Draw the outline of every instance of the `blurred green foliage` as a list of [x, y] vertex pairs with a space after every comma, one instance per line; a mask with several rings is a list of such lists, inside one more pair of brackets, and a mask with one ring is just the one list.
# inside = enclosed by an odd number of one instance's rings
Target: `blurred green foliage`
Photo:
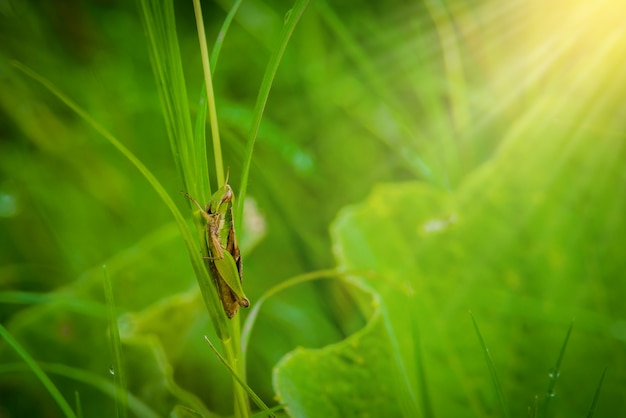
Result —
[[[499, 402], [468, 312], [471, 308], [492, 356], [510, 416], [528, 416], [528, 410], [544, 404], [549, 378], [571, 320], [576, 319], [547, 416], [562, 417], [586, 415], [604, 367], [608, 369], [595, 412], [597, 418], [626, 415], [626, 310], [622, 301], [626, 290], [626, 149], [624, 145], [626, 81], [620, 67], [626, 58], [623, 18], [626, 8], [617, 2], [551, 1], [460, 2], [311, 2], [296, 29], [274, 83], [254, 153], [248, 189], [259, 211], [248, 210], [241, 235], [246, 293], [253, 305], [267, 290], [294, 275], [335, 266], [367, 272], [344, 281], [307, 282], [275, 295], [263, 306], [252, 334], [246, 363], [249, 384], [270, 404], [278, 393], [293, 415], [313, 417], [318, 407], [328, 415], [500, 416]], [[59, 101], [10, 65], [14, 59], [40, 72], [111, 131], [149, 167], [184, 212], [186, 204], [169, 144], [136, 3], [114, 1], [3, 2], [0, 10], [0, 321], [51, 378], [71, 405], [77, 391], [84, 416], [115, 416], [114, 383], [101, 266], [107, 264], [119, 316], [131, 416], [166, 416], [183, 405], [207, 416], [232, 414], [231, 377], [202, 339], [214, 338], [183, 243], [170, 214], [145, 180], [119, 153]], [[290, 5], [279, 1], [244, 1], [224, 42], [214, 80], [224, 153], [233, 186], [239, 184], [245, 142], [260, 81]], [[63, 416], [54, 400], [10, 346], [0, 342], [0, 416]], [[191, 2], [176, 2], [177, 23], [192, 112], [197, 112], [203, 75]], [[231, 2], [203, 3], [208, 42], [214, 40]], [[253, 225], [266, 232], [259, 242]]]

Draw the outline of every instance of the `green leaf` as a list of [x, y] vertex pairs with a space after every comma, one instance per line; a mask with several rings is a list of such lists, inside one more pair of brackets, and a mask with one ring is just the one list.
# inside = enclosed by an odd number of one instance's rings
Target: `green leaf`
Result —
[[[373, 275], [358, 280], [376, 290], [389, 316], [390, 327], [396, 336], [401, 360], [395, 364], [407, 387], [402, 404], [411, 405], [413, 394], [428, 394], [432, 399], [419, 399], [420, 410], [431, 401], [434, 416], [488, 416], [498, 409], [502, 395], [510, 411], [526, 411], [535, 390], [551, 372], [553, 354], [563, 346], [561, 333], [575, 316], [581, 332], [568, 345], [568, 354], [559, 365], [562, 375], [554, 404], [562, 416], [573, 416], [588, 408], [577, 395], [589, 375], [609, 362], [615, 367], [626, 359], [618, 335], [608, 339], [599, 338], [596, 330], [614, 327], [614, 318], [626, 316], [626, 308], [613, 297], [600, 297], [609, 287], [614, 295], [626, 293], [626, 283], [615, 280], [623, 269], [623, 253], [626, 222], [618, 213], [626, 213], [622, 158], [613, 149], [614, 142], [608, 135], [573, 139], [566, 129], [536, 121], [537, 126], [529, 125], [511, 135], [492, 160], [473, 172], [457, 190], [447, 191], [419, 182], [377, 185], [365, 202], [342, 210], [331, 230], [339, 269], [371, 270]], [[498, 370], [502, 393], [497, 394], [472, 330], [468, 309], [481, 318], [481, 333], [489, 336], [493, 367]], [[416, 335], [413, 318], [419, 321], [420, 338]], [[420, 368], [425, 368], [425, 382], [420, 384]], [[424, 360], [416, 363], [418, 350]], [[619, 398], [617, 390], [607, 397]]]
[[275, 368], [273, 376], [274, 387], [280, 402], [285, 404], [291, 416], [301, 417], [312, 416], [334, 417], [367, 416], [377, 417], [390, 416], [402, 416], [396, 397], [396, 381], [387, 361], [394, 356], [378, 297], [373, 293], [368, 291], [366, 295], [369, 299], [370, 306], [375, 307], [366, 327], [341, 342], [318, 349], [299, 348], [285, 356]]

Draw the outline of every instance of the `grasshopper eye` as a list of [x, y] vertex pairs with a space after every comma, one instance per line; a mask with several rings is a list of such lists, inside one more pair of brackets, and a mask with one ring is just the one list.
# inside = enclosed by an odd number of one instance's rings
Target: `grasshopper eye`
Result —
[[232, 201], [233, 196], [233, 192], [230, 186], [228, 185], [226, 185], [226, 190], [221, 199], [221, 202], [224, 203]]

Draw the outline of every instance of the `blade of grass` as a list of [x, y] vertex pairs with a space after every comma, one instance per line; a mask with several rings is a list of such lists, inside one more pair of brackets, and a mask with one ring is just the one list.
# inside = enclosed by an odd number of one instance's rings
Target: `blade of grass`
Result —
[[593, 399], [591, 405], [587, 414], [587, 418], [592, 418], [595, 413], [595, 411], [599, 397], [599, 396], [603, 383], [607, 371], [607, 367], [605, 367], [595, 391]]
[[[269, 410], [269, 408], [243, 380], [239, 375], [237, 370], [235, 370], [223, 356], [219, 352], [214, 346], [211, 342], [207, 336], [204, 337], [206, 341], [215, 354], [219, 359], [229, 370], [234, 379], [235, 379], [248, 394], [253, 402], [262, 410], [267, 413]], [[271, 412], [269, 416], [275, 416]]]
[[104, 280], [103, 280], [105, 299], [107, 307], [109, 324], [111, 351], [113, 355], [113, 372], [116, 391], [115, 396], [117, 417], [128, 418], [128, 400], [124, 364], [116, 311], [111, 282], [106, 265], [103, 265]]
[[[194, 132], [194, 140], [196, 144], [196, 149], [202, 149], [206, 159], [206, 137], [205, 132], [207, 108], [207, 88], [203, 85], [200, 97], [198, 110]], [[213, 48], [209, 62], [212, 63], [210, 68], [212, 77], [215, 71], [223, 42], [234, 17], [242, 2], [242, 0], [236, 0], [227, 15], [219, 32]], [[209, 194], [211, 196], [210, 183], [206, 186]], [[206, 161], [203, 166], [207, 166]], [[210, 180], [208, 176], [206, 180]], [[202, 144], [199, 143], [201, 140]]]
[[77, 418], [83, 418], [82, 406], [79, 392], [77, 391], [75, 391], [75, 396], [76, 412]]
[[21, 63], [13, 61], [12, 65], [40, 84], [65, 104], [99, 133], [139, 170], [171, 212], [176, 222], [187, 248], [199, 285], [204, 301], [218, 336], [223, 341], [230, 341], [230, 327], [227, 319], [221, 308], [221, 304], [203, 261], [198, 255], [201, 251], [180, 211], [160, 183], [147, 167], [115, 137], [91, 117], [87, 112], [58, 90], [52, 83]]
[[149, 54], [157, 84], [169, 141], [173, 156], [186, 191], [206, 202], [210, 194], [205, 142], [198, 143], [193, 140], [193, 133], [183, 68], [176, 28], [173, 0], [139, 0], [143, 25], [147, 36]]
[[535, 395], [534, 399], [534, 403], [532, 407], [533, 408], [531, 412], [532, 412], [532, 418], [537, 418], [537, 416], [539, 408], [539, 399], [538, 395]]
[[[202, 150], [205, 159], [204, 164], [206, 167], [208, 164], [206, 154], [206, 131], [207, 101], [206, 90], [203, 86], [198, 103], [198, 111], [196, 117], [194, 129], [194, 145], [198, 150]], [[207, 191], [210, 196], [211, 194], [210, 177], [207, 170], [207, 175], [201, 177], [207, 180], [206, 184], [199, 184], [200, 188]]]
[[470, 312], [471, 319], [480, 343], [482, 349], [485, 355], [485, 358], [494, 387], [496, 391], [499, 402], [504, 416], [509, 417], [508, 409], [505, 402], [504, 397], [503, 391], [496, 372], [495, 366], [492, 359], [488, 348], [480, 332], [479, 328], [475, 319], [471, 311]]
[[[193, 0], [194, 10], [195, 15], [202, 60], [202, 64], [205, 80], [204, 80], [210, 123], [218, 188], [223, 186], [225, 182], [220, 136], [219, 132], [215, 98], [212, 81], [212, 73], [209, 58], [201, 7], [199, 0]], [[223, 342], [223, 347], [228, 360], [224, 362], [231, 369], [238, 368], [237, 372], [233, 372], [233, 376], [240, 384], [233, 383], [234, 412], [236, 417], [242, 416], [246, 418], [249, 414], [249, 406], [240, 380], [238, 376], [245, 376], [244, 370], [242, 363], [238, 360], [241, 356], [239, 341], [240, 332], [239, 323], [239, 319], [237, 318], [229, 322], [231, 338]], [[203, 108], [201, 117], [203, 117], [202, 129], [203, 133], [206, 120], [206, 108]], [[196, 133], [196, 140], [200, 140], [200, 136]], [[254, 392], [250, 392], [255, 396]]]
[[271, 408], [270, 408], [266, 411], [261, 411], [251, 416], [251, 418], [261, 418], [263, 417], [274, 416], [273, 413], [284, 409], [284, 405], [277, 405]]
[[206, 418], [201, 414], [194, 410], [184, 406], [180, 405], [176, 405], [170, 415], [170, 418]]
[[[68, 379], [88, 385], [107, 395], [115, 397], [115, 385], [108, 380], [100, 376], [82, 369], [73, 368], [63, 364], [43, 363], [39, 363], [39, 366], [45, 371], [50, 374], [61, 376]], [[129, 408], [134, 416], [142, 418], [157, 418], [160, 416], [139, 399], [129, 393]], [[0, 365], [0, 374], [26, 370], [28, 369], [21, 363], [6, 363]]]
[[271, 56], [265, 71], [259, 91], [253, 114], [253, 120], [247, 142], [244, 158], [239, 196], [236, 213], [236, 230], [241, 231], [241, 225], [245, 199], [254, 146], [264, 111], [272, 84], [288, 43], [299, 20], [308, 4], [309, 0], [297, 0], [293, 8], [288, 12], [285, 23], [280, 35], [278, 45]]
[[234, 17], [240, 6], [243, 0], [236, 0], [233, 4], [226, 17], [219, 32], [212, 51], [210, 61], [212, 64], [211, 70], [211, 74], [214, 74], [217, 63], [223, 42]]
[[426, 364], [423, 359], [421, 337], [416, 310], [412, 310], [410, 318], [412, 322], [413, 339], [414, 343], [417, 368], [417, 377], [419, 385], [420, 403], [422, 407], [421, 409], [422, 413], [421, 415], [425, 418], [434, 418], [434, 414], [430, 395], [428, 389], [428, 384], [426, 376]]
[[75, 296], [58, 292], [43, 293], [14, 291], [8, 291], [6, 292], [0, 292], [0, 304], [53, 304], [62, 306], [66, 309], [79, 313], [100, 318], [106, 318], [107, 313], [104, 305], [96, 302], [79, 299]]
[[193, 0], [193, 2], [201, 54], [205, 86], [207, 93], [207, 100], [214, 155], [218, 188], [223, 186], [225, 180], [223, 163], [216, 108], [215, 96], [214, 95], [209, 57], [200, 2], [199, 0]]
[[[208, 109], [207, 98], [207, 93], [208, 89], [203, 85], [200, 97], [194, 132], [194, 147], [200, 155], [204, 156], [204, 161], [200, 162], [202, 167], [208, 167], [206, 156], [206, 136], [205, 132], [207, 109]], [[236, 0], [223, 23], [213, 48], [209, 62], [213, 64], [210, 66], [211, 76], [214, 74], [223, 42], [234, 17], [243, 0]], [[207, 179], [207, 184], [200, 182], [199, 186], [201, 190], [207, 190], [209, 196], [211, 195], [210, 178], [207, 173], [207, 176], [201, 176], [201, 179]]]
[[41, 368], [22, 346], [12, 336], [0, 323], [0, 334], [4, 339], [24, 361], [41, 382], [59, 406], [65, 416], [71, 418], [76, 418], [76, 415], [58, 389]]
[[556, 383], [560, 375], [561, 364], [564, 357], [565, 352], [573, 327], [574, 322], [572, 321], [570, 324], [563, 343], [561, 347], [560, 352], [555, 365], [549, 372], [549, 382], [547, 390], [541, 408], [541, 413], [538, 415], [541, 417], [546, 417], [547, 415], [548, 407], [551, 400], [555, 395], [554, 390]]

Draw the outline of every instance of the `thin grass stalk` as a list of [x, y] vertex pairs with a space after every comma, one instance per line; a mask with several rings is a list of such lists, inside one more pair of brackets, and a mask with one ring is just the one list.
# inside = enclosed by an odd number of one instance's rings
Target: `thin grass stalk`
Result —
[[82, 418], [84, 417], [82, 409], [82, 405], [81, 401], [80, 394], [77, 390], [73, 393], [75, 394], [75, 398], [76, 412], [77, 418]]
[[126, 386], [125, 370], [124, 366], [122, 349], [115, 305], [112, 286], [107, 267], [103, 264], [104, 281], [103, 279], [104, 291], [108, 314], [110, 338], [111, 351], [113, 355], [113, 360], [112, 373], [114, 377], [115, 387], [115, 397], [117, 416], [121, 418], [128, 418], [128, 394]]
[[[57, 375], [78, 383], [89, 386], [97, 391], [113, 398], [115, 395], [115, 385], [107, 378], [95, 373], [63, 364], [51, 363], [38, 363], [42, 370], [51, 375]], [[159, 418], [159, 415], [154, 411], [140, 399], [129, 393], [128, 396], [128, 405], [129, 409], [133, 415], [139, 418]], [[0, 365], [0, 374], [28, 371], [28, 367], [21, 363], [5, 363]]]
[[[215, 99], [212, 81], [212, 75], [204, 26], [201, 7], [199, 0], [194, 0], [193, 2], [202, 60], [202, 65], [204, 74], [208, 109], [213, 146], [218, 188], [223, 186], [225, 182], [224, 170]], [[233, 374], [233, 380], [234, 412], [236, 417], [245, 417], [249, 416], [249, 406], [247, 397], [244, 389], [237, 380], [240, 376], [245, 379], [245, 374], [241, 360], [241, 350], [239, 345], [240, 335], [239, 316], [228, 321], [230, 338], [222, 341], [226, 360], [230, 369], [236, 370]]]
[[216, 67], [223, 42], [234, 17], [240, 6], [243, 0], [236, 0], [233, 4], [226, 17], [219, 32], [216, 40], [211, 54], [210, 61], [212, 64], [211, 71], [211, 75], [213, 75]]
[[297, 24], [310, 0], [297, 0], [294, 6], [287, 14], [285, 23], [281, 32], [278, 45], [271, 56], [264, 74], [253, 113], [253, 120], [248, 137], [244, 158], [239, 195], [236, 213], [236, 230], [241, 231], [241, 225], [249, 175], [254, 147], [268, 97], [277, 71], [289, 41]]
[[414, 349], [417, 367], [417, 379], [419, 386], [419, 393], [422, 416], [425, 418], [434, 418], [435, 416], [431, 399], [428, 388], [428, 383], [426, 375], [426, 368], [427, 364], [424, 360], [423, 347], [416, 310], [413, 310], [410, 317], [412, 324], [412, 330]]
[[62, 411], [65, 417], [70, 418], [76, 418], [76, 415], [68, 403], [54, 384], [47, 375], [30, 355], [8, 331], [0, 323], [0, 335], [13, 349], [22, 359], [26, 363], [29, 368], [42, 383], [46, 389], [50, 394]]
[[244, 388], [247, 393], [255, 404], [264, 411], [269, 411], [269, 408], [247, 384], [243, 378], [244, 377], [239, 375], [237, 370], [233, 368], [229, 362], [219, 352], [212, 343], [206, 335], [205, 340], [218, 358], [229, 370], [234, 378], [242, 388]]
[[591, 418], [594, 416], [597, 405], [599, 398], [600, 393], [604, 380], [607, 371], [607, 367], [605, 367], [595, 391], [593, 399], [591, 405], [587, 414], [587, 418]]
[[193, 145], [193, 134], [187, 95], [176, 28], [173, 0], [139, 0], [142, 16], [142, 21], [147, 37], [149, 54], [156, 80], [159, 87], [158, 91], [163, 110], [168, 137], [176, 165], [187, 190], [199, 198], [208, 199], [208, 190], [203, 190], [207, 181], [204, 177], [208, 172], [206, 165], [202, 166], [202, 158], [206, 159], [206, 153], [196, 149]]
[[209, 56], [200, 2], [199, 0], [193, 0], [193, 2], [201, 54], [205, 86], [207, 94], [207, 100], [213, 147], [218, 189], [224, 185], [225, 179], [220, 138], [216, 108], [215, 98], [213, 88]]
[[477, 323], [471, 311], [470, 314], [474, 328], [479, 340], [482, 349], [485, 355], [485, 358], [489, 371], [503, 414], [503, 416], [508, 418], [510, 416], [508, 410], [505, 400], [503, 390], [497, 375], [495, 366], [489, 350], [483, 338]]
[[564, 357], [565, 351], [568, 344], [569, 340], [573, 327], [574, 322], [572, 321], [569, 327], [562, 345], [556, 362], [554, 367], [550, 370], [549, 375], [549, 382], [544, 399], [541, 410], [540, 417], [546, 417], [548, 412], [548, 407], [552, 399], [555, 395], [554, 390], [556, 383], [560, 376], [561, 364]]

